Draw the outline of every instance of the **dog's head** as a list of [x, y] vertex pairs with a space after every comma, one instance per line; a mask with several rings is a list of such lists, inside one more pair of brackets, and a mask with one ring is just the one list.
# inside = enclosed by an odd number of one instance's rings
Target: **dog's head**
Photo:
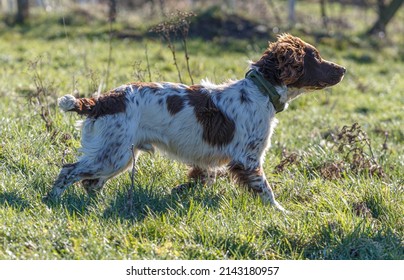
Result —
[[275, 85], [284, 86], [306, 90], [320, 89], [335, 85], [341, 81], [346, 71], [344, 67], [323, 59], [321, 57], [317, 49], [311, 45], [298, 38], [288, 34], [283, 34], [278, 36], [277, 42], [270, 43], [268, 48], [260, 59], [251, 65], [258, 69], [268, 81]]

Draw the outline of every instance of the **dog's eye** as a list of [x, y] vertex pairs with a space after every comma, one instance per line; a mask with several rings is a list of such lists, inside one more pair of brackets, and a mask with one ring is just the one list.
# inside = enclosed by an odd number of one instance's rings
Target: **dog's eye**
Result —
[[321, 62], [322, 61], [321, 57], [317, 51], [313, 52], [314, 59], [315, 58], [319, 61]]
[[323, 61], [322, 60], [320, 55], [318, 51], [314, 49], [311, 48], [307, 50], [307, 54], [309, 55], [319, 62]]

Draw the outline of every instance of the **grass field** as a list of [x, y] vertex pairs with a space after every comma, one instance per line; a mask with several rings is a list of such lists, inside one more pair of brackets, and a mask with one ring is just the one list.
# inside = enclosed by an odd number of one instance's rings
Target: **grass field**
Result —
[[[131, 185], [130, 173], [126, 173], [110, 181], [99, 197], [90, 200], [79, 185], [70, 187], [59, 204], [43, 204], [42, 198], [50, 188], [63, 162], [72, 162], [76, 159], [81, 135], [73, 126], [81, 118], [73, 114], [63, 114], [55, 107], [56, 97], [73, 92], [88, 96], [102, 84], [109, 88], [141, 78], [148, 80], [146, 50], [153, 80], [179, 81], [166, 43], [153, 38], [109, 40], [107, 24], [96, 23], [92, 26], [63, 25], [52, 19], [38, 18], [37, 24], [26, 27], [1, 25], [0, 41], [0, 259], [400, 259], [404, 259], [404, 176], [403, 81], [404, 40], [393, 31], [388, 41], [378, 42], [353, 36], [341, 39], [326, 38], [316, 43], [311, 35], [295, 34], [317, 46], [324, 57], [345, 66], [349, 70], [344, 80], [334, 88], [309, 94], [293, 102], [286, 111], [278, 115], [280, 123], [272, 140], [272, 146], [266, 158], [265, 171], [274, 188], [278, 201], [292, 213], [286, 216], [267, 205], [226, 178], [220, 178], [213, 187], [198, 186], [193, 190], [180, 195], [171, 195], [171, 188], [186, 180], [186, 166], [159, 156], [142, 155], [138, 164], [132, 208], [128, 207], [128, 189]], [[191, 38], [189, 42], [190, 64], [195, 82], [207, 77], [215, 82], [242, 78], [247, 68], [247, 59], [258, 59], [266, 45], [267, 37], [260, 40], [228, 40], [224, 43]], [[180, 64], [185, 82], [189, 82], [182, 56]], [[119, 30], [126, 28], [118, 23], [113, 27]], [[352, 130], [341, 130], [345, 125]]]

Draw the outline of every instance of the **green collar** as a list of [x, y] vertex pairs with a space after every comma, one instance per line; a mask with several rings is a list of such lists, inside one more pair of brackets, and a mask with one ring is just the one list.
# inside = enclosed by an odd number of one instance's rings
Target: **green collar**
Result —
[[280, 97], [281, 97], [273, 85], [264, 78], [261, 73], [254, 69], [251, 69], [246, 73], [245, 78], [251, 79], [259, 89], [260, 90], [262, 94], [267, 95], [272, 103], [276, 111], [276, 113], [282, 112], [285, 108], [285, 103], [280, 102]]

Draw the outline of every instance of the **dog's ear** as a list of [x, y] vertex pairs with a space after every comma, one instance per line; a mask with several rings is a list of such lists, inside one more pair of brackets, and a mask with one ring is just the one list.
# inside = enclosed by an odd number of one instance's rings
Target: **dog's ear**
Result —
[[256, 62], [252, 64], [253, 66], [257, 67], [260, 72], [262, 73], [266, 80], [267, 80], [274, 85], [280, 85], [283, 83], [280, 79], [280, 72], [277, 66], [278, 62], [276, 57], [273, 52], [270, 52], [268, 48], [260, 59]]
[[269, 44], [268, 48], [260, 59], [252, 65], [257, 67], [267, 80], [275, 85], [287, 85], [295, 83], [304, 73], [304, 43], [299, 39], [287, 34], [278, 37], [278, 41]]
[[278, 78], [283, 85], [289, 85], [294, 83], [303, 75], [304, 71], [304, 52], [302, 52], [297, 48], [287, 43], [280, 43], [274, 51], [274, 55], [276, 58], [277, 65], [276, 66], [278, 70]]

